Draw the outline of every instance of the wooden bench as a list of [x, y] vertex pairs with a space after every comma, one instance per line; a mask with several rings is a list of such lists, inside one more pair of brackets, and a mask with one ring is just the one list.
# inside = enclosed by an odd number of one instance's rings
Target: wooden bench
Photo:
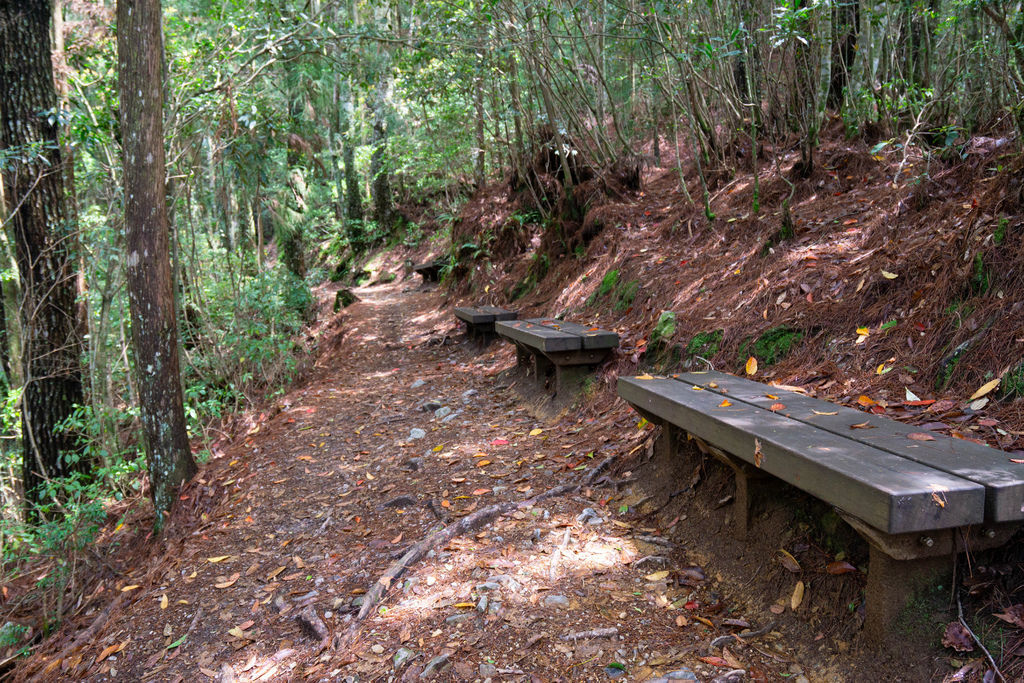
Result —
[[535, 318], [524, 320], [494, 322], [495, 332], [515, 344], [517, 351], [517, 367], [532, 378], [537, 388], [548, 391], [556, 396], [566, 396], [576, 393], [596, 366], [605, 360], [618, 345], [619, 341], [618, 335], [614, 332], [549, 318]]
[[694, 439], [703, 450], [729, 466], [736, 474], [736, 535], [745, 539], [757, 491], [779, 479], [833, 506], [844, 520], [868, 542], [870, 548], [864, 631], [871, 641], [881, 641], [914, 592], [943, 572], [948, 575], [956, 553], [988, 549], [1005, 543], [1024, 521], [1024, 468], [1013, 465], [1005, 453], [970, 441], [930, 434], [890, 419], [715, 371], [659, 377], [619, 377], [618, 394], [652, 422], [663, 426], [655, 448], [678, 454], [684, 438]]
[[424, 283], [431, 282], [439, 282], [441, 269], [444, 267], [445, 263], [442, 259], [435, 259], [435, 260], [414, 265], [412, 271], [422, 276]]
[[467, 335], [470, 339], [479, 341], [483, 345], [488, 344], [496, 338], [495, 327], [495, 321], [501, 321], [516, 320], [518, 316], [517, 312], [492, 306], [482, 306], [478, 307], [455, 307], [454, 312], [455, 316], [466, 324]]

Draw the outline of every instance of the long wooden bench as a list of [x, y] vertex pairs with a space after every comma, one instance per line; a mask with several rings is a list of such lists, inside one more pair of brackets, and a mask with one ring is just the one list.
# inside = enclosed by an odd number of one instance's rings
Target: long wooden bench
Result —
[[456, 307], [453, 312], [457, 318], [465, 323], [468, 338], [479, 342], [483, 345], [488, 344], [496, 338], [494, 322], [501, 321], [515, 320], [519, 317], [517, 312], [492, 306], [480, 306], [478, 307]]
[[736, 535], [746, 537], [757, 491], [775, 479], [800, 489], [830, 505], [868, 542], [870, 548], [865, 630], [870, 640], [880, 641], [914, 592], [941, 572], [949, 572], [956, 553], [991, 548], [1005, 543], [1024, 521], [1024, 467], [1014, 467], [1005, 453], [970, 441], [931, 434], [890, 419], [719, 372], [703, 372], [660, 377], [619, 377], [618, 394], [650, 421], [663, 427], [656, 448], [682, 454], [683, 439], [695, 440], [704, 452], [727, 464], [736, 474]]
[[535, 387], [547, 391], [557, 397], [576, 393], [596, 366], [605, 360], [618, 345], [619, 339], [616, 333], [594, 327], [588, 327], [576, 323], [548, 318], [536, 318], [524, 320], [494, 322], [495, 333], [515, 344], [517, 351], [517, 367], [533, 380]]

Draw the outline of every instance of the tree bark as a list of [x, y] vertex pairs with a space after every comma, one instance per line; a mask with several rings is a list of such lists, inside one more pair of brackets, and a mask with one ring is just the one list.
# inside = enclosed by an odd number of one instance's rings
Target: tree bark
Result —
[[0, 148], [15, 151], [4, 171], [5, 195], [24, 297], [22, 308], [24, 389], [22, 411], [23, 443], [23, 478], [26, 503], [31, 515], [34, 504], [42, 502], [44, 479], [88, 471], [89, 464], [75, 456], [75, 436], [57, 428], [83, 400], [80, 327], [76, 302], [76, 235], [68, 204], [56, 117], [46, 115], [57, 107], [50, 41], [51, 3], [47, 0], [0, 0]]
[[187, 438], [180, 381], [174, 292], [169, 257], [169, 230], [165, 198], [165, 161], [162, 118], [163, 98], [161, 0], [119, 0], [117, 21], [119, 86], [123, 140], [127, 280], [138, 393], [152, 495], [156, 512], [156, 527], [159, 532], [174, 500], [176, 488], [197, 471]]

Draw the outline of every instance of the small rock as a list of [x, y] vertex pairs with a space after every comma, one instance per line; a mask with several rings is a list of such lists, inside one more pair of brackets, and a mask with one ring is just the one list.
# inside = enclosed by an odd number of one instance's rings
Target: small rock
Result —
[[606, 666], [604, 669], [605, 674], [612, 679], [616, 679], [621, 677], [625, 675], [626, 671], [622, 668], [610, 666]]
[[594, 524], [594, 525], [603, 523], [604, 520], [601, 517], [593, 508], [587, 507], [582, 512], [576, 519], [581, 524], [585, 523]]
[[462, 411], [458, 411], [456, 412], [448, 415], [442, 419], [443, 424], [444, 423], [448, 423], [454, 420], [461, 412]]
[[358, 596], [353, 598], [351, 602], [352, 607], [356, 608], [360, 608], [363, 604], [365, 599], [364, 596]]
[[349, 602], [347, 598], [337, 597], [332, 601], [332, 609], [337, 610], [342, 609]]
[[497, 582], [490, 581], [475, 585], [475, 591], [479, 593], [497, 591], [501, 589], [501, 584]]
[[498, 600], [489, 600], [488, 612], [491, 614], [500, 614], [502, 607], [502, 602]]
[[393, 656], [393, 663], [395, 670], [402, 668], [406, 663], [417, 656], [415, 652], [407, 648], [403, 647], [397, 650]]
[[301, 630], [307, 635], [312, 638], [322, 641], [326, 640], [330, 634], [326, 626], [317, 614], [312, 604], [301, 611], [295, 618]]
[[478, 391], [474, 389], [470, 389], [464, 392], [463, 392], [461, 396], [461, 400], [466, 404], [470, 403], [470, 399], [478, 394]]
[[681, 669], [675, 670], [666, 674], [664, 678], [668, 680], [678, 680], [697, 681], [699, 680], [694, 672], [686, 667]]
[[421, 673], [421, 677], [424, 679], [428, 679], [437, 675], [449, 662], [450, 655], [446, 654], [442, 654], [430, 660]]
[[378, 644], [374, 644], [370, 649], [375, 654], [381, 654], [384, 652], [384, 648], [382, 645]]
[[218, 671], [215, 679], [215, 683], [235, 683], [237, 680], [235, 673], [232, 667], [229, 663], [223, 663]]
[[565, 609], [569, 607], [570, 601], [566, 596], [560, 595], [549, 595], [544, 598], [543, 602], [545, 606]]
[[441, 403], [437, 401], [427, 401], [419, 405], [419, 410], [423, 412], [434, 412], [438, 410], [442, 407]]
[[453, 615], [446, 618], [446, 623], [458, 623], [469, 620], [475, 616], [472, 612], [462, 613]]
[[510, 575], [492, 575], [486, 579], [486, 583], [495, 583], [512, 592], [518, 592], [522, 587], [520, 583]]
[[482, 596], [479, 600], [476, 607], [477, 611], [481, 613], [486, 613], [488, 610], [489, 600], [487, 596]]
[[498, 671], [497, 666], [493, 664], [484, 662], [479, 665], [478, 671], [481, 677], [492, 677], [497, 675]]
[[425, 385], [426, 383], [423, 379], [419, 379], [415, 381], [410, 385], [411, 390], [412, 389], [416, 389], [421, 387]]
[[418, 440], [423, 438], [426, 436], [426, 432], [419, 428], [412, 428], [408, 437], [408, 440]]
[[744, 678], [746, 674], [746, 671], [742, 669], [734, 669], [721, 674], [712, 679], [712, 683], [740, 683]]
[[440, 419], [444, 418], [452, 414], [452, 408], [445, 406], [435, 409], [434, 414], [435, 418]]
[[403, 464], [402, 468], [409, 471], [417, 471], [422, 469], [424, 460], [422, 457], [411, 457]]
[[273, 608], [279, 613], [285, 610], [288, 605], [287, 601], [282, 595], [278, 594], [274, 598], [272, 602]]

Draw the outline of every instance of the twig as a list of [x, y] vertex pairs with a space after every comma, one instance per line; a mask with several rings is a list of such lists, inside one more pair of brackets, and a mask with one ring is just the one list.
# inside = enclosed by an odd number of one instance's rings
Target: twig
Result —
[[587, 631], [571, 633], [561, 636], [560, 640], [567, 641], [575, 641], [593, 638], [608, 638], [616, 636], [619, 632], [617, 627], [608, 627]]
[[960, 623], [985, 655], [998, 679], [1004, 683], [1006, 680], [992, 656], [978, 637], [968, 625], [964, 618], [961, 600], [959, 592], [957, 592], [958, 619]]
[[397, 561], [390, 566], [384, 573], [366, 592], [363, 604], [355, 620], [356, 623], [363, 620], [375, 607], [394, 580], [398, 578], [412, 565], [433, 549], [444, 545], [456, 537], [479, 528], [499, 517], [522, 508], [530, 507], [544, 499], [558, 496], [578, 489], [577, 485], [563, 485], [552, 489], [524, 501], [499, 503], [479, 510], [432, 534], [414, 545]]

